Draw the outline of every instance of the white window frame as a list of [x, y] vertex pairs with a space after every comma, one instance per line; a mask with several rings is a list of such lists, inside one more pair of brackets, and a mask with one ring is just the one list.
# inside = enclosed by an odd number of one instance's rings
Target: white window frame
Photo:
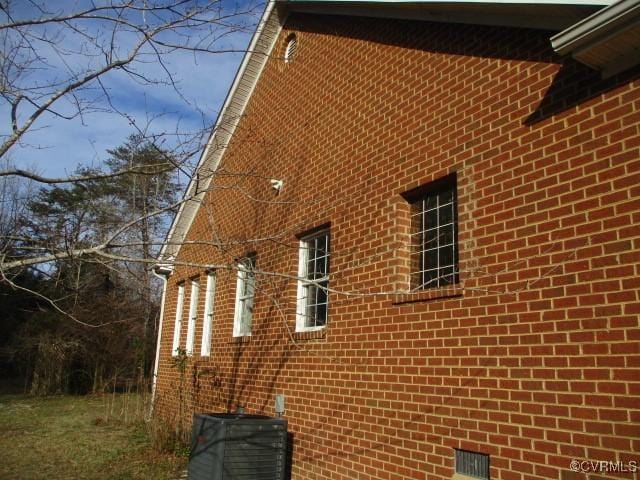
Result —
[[240, 337], [251, 336], [253, 310], [255, 294], [255, 277], [253, 270], [255, 267], [255, 257], [246, 257], [238, 261], [237, 268], [237, 279], [233, 335], [235, 337]]
[[205, 301], [203, 325], [203, 330], [201, 346], [201, 356], [210, 356], [211, 352], [211, 338], [212, 334], [215, 308], [215, 302], [216, 276], [215, 272], [209, 272], [207, 275], [207, 280], [205, 297]]
[[[326, 289], [326, 304], [325, 323], [321, 325], [309, 325], [309, 319], [307, 315], [308, 297], [309, 285], [322, 282], [326, 282], [328, 287], [330, 272], [330, 233], [329, 229], [324, 229], [311, 235], [305, 236], [300, 240], [299, 249], [299, 260], [297, 290], [296, 315], [296, 332], [315, 331], [325, 329], [328, 318], [329, 300], [328, 292]], [[322, 236], [326, 236], [329, 251], [326, 252], [327, 262], [327, 269], [325, 277], [317, 279], [309, 279], [309, 273], [307, 270], [310, 246], [310, 242]], [[314, 316], [313, 323], [317, 321]]]
[[172, 356], [177, 356], [180, 345], [180, 336], [182, 324], [184, 301], [184, 293], [185, 287], [184, 283], [178, 284], [178, 289], [176, 309], [176, 314], [174, 327], [174, 331], [172, 351]]
[[195, 341], [195, 334], [197, 318], [197, 313], [199, 290], [199, 282], [195, 279], [191, 281], [190, 304], [189, 309], [188, 326], [186, 344], [185, 348], [187, 355], [192, 355]]

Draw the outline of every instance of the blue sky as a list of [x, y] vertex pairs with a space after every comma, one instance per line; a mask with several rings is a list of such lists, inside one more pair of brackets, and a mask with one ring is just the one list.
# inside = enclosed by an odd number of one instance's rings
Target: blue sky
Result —
[[[17, 166], [31, 168], [44, 175], [57, 176], [72, 172], [78, 165], [99, 166], [106, 155], [106, 150], [122, 144], [129, 135], [136, 132], [131, 122], [155, 134], [163, 132], [193, 132], [214, 121], [223, 102], [264, 5], [224, 1], [220, 6], [223, 13], [250, 9], [252, 14], [232, 18], [233, 23], [241, 22], [243, 29], [232, 31], [225, 25], [207, 32], [216, 36], [215, 42], [208, 36], [206, 47], [218, 50], [235, 50], [229, 53], [197, 53], [181, 50], [166, 54], [162, 58], [177, 87], [159, 84], [145, 84], [120, 71], [113, 71], [103, 77], [103, 85], [109, 94], [112, 106], [126, 114], [127, 118], [112, 112], [106, 98], [95, 83], [81, 93], [81, 98], [93, 101], [91, 113], [67, 121], [46, 113], [23, 138], [23, 142], [10, 150], [10, 158]], [[53, 80], [64, 80], [65, 76], [99, 66], [105, 59], [92, 47], [90, 38], [94, 38], [96, 44], [107, 38], [109, 33], [101, 22], [85, 21], [77, 23], [83, 30], [82, 35], [65, 30], [56, 25], [34, 30], [38, 35], [46, 35], [55, 39], [56, 50], [48, 47], [45, 42], [33, 42], [43, 60], [42, 67], [23, 75], [20, 86], [32, 86]], [[135, 65], [136, 73], [166, 81], [167, 75], [153, 56], [144, 56], [142, 62]], [[41, 5], [58, 14], [86, 6], [84, 0], [74, 1], [40, 1]], [[0, 99], [0, 136], [10, 132], [10, 107], [6, 100]], [[19, 8], [12, 12], [13, 18], [30, 18], [37, 14], [29, 2], [18, 2]], [[117, 43], [123, 52], [132, 45], [133, 33], [125, 30], [118, 32]], [[56, 105], [59, 113], [72, 112], [72, 104], [66, 100]], [[163, 38], [173, 42], [181, 40], [180, 32], [167, 32]], [[169, 136], [164, 145], [171, 147], [175, 137]], [[24, 118], [31, 110], [23, 109], [19, 119]], [[8, 17], [0, 12], [0, 22], [5, 23]], [[193, 0], [191, 7], [200, 4], [202, 0]], [[89, 55], [77, 55], [81, 52]]]

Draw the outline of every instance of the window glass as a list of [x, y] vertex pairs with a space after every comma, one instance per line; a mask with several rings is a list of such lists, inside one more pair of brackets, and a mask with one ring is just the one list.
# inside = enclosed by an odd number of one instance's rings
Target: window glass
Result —
[[205, 297], [205, 307], [203, 323], [203, 331], [201, 347], [201, 356], [209, 356], [211, 351], [211, 340], [213, 325], [215, 305], [214, 301], [216, 282], [216, 277], [214, 272], [210, 272], [207, 276], [207, 281]]
[[300, 241], [297, 313], [296, 330], [300, 331], [321, 329], [326, 325], [328, 312], [328, 299], [330, 256], [330, 238], [328, 229], [306, 237]]
[[250, 256], [242, 259], [238, 262], [237, 271], [237, 279], [236, 302], [234, 322], [234, 336], [247, 336], [251, 335], [255, 288], [255, 256]]
[[187, 334], [186, 347], [186, 353], [189, 355], [193, 354], [195, 339], [195, 334], [197, 318], [197, 313], [199, 290], [199, 284], [197, 280], [192, 280], [191, 284], [190, 301]]
[[443, 181], [438, 182], [438, 188], [427, 187], [421, 195], [411, 194], [412, 245], [412, 289], [426, 289], [458, 283], [459, 279], [458, 266], [457, 227], [457, 201], [455, 175]]

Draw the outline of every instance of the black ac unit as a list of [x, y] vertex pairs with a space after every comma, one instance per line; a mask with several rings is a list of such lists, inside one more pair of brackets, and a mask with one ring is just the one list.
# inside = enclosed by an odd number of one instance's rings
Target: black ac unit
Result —
[[287, 423], [285, 419], [258, 415], [209, 413], [196, 415], [194, 419], [190, 457], [188, 467], [188, 480], [284, 480], [287, 460]]

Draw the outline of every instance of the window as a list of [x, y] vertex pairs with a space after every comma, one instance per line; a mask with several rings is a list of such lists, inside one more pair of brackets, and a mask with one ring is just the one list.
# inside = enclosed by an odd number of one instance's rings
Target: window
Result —
[[216, 277], [214, 272], [209, 272], [207, 276], [207, 281], [205, 297], [205, 305], [203, 330], [201, 348], [201, 356], [209, 356], [211, 351], [211, 337], [213, 326], [214, 309], [215, 305], [214, 301], [215, 293], [215, 287]]
[[456, 179], [455, 174], [439, 180], [406, 195], [411, 203], [411, 222], [412, 228], [411, 243], [412, 247], [411, 252], [412, 275], [411, 282], [412, 290], [427, 289], [451, 285], [459, 282], [457, 235], [457, 204]]
[[178, 293], [177, 300], [173, 342], [172, 351], [172, 356], [177, 356], [180, 343], [180, 337], [182, 322], [183, 311], [184, 301], [184, 284], [178, 284]]
[[489, 455], [459, 449], [455, 449], [455, 472], [470, 477], [479, 479], [488, 480], [489, 478]]
[[327, 321], [328, 305], [328, 295], [330, 259], [330, 237], [328, 229], [300, 239], [297, 299], [296, 331], [316, 330], [324, 327]]
[[255, 256], [248, 256], [238, 261], [237, 269], [237, 284], [233, 333], [234, 337], [251, 336], [252, 318], [255, 289], [255, 277], [254, 273], [255, 265]]
[[188, 355], [192, 355], [194, 346], [195, 336], [195, 331], [197, 316], [197, 312], [199, 288], [199, 284], [197, 280], [191, 280], [191, 288], [189, 312], [186, 346], [186, 352]]

